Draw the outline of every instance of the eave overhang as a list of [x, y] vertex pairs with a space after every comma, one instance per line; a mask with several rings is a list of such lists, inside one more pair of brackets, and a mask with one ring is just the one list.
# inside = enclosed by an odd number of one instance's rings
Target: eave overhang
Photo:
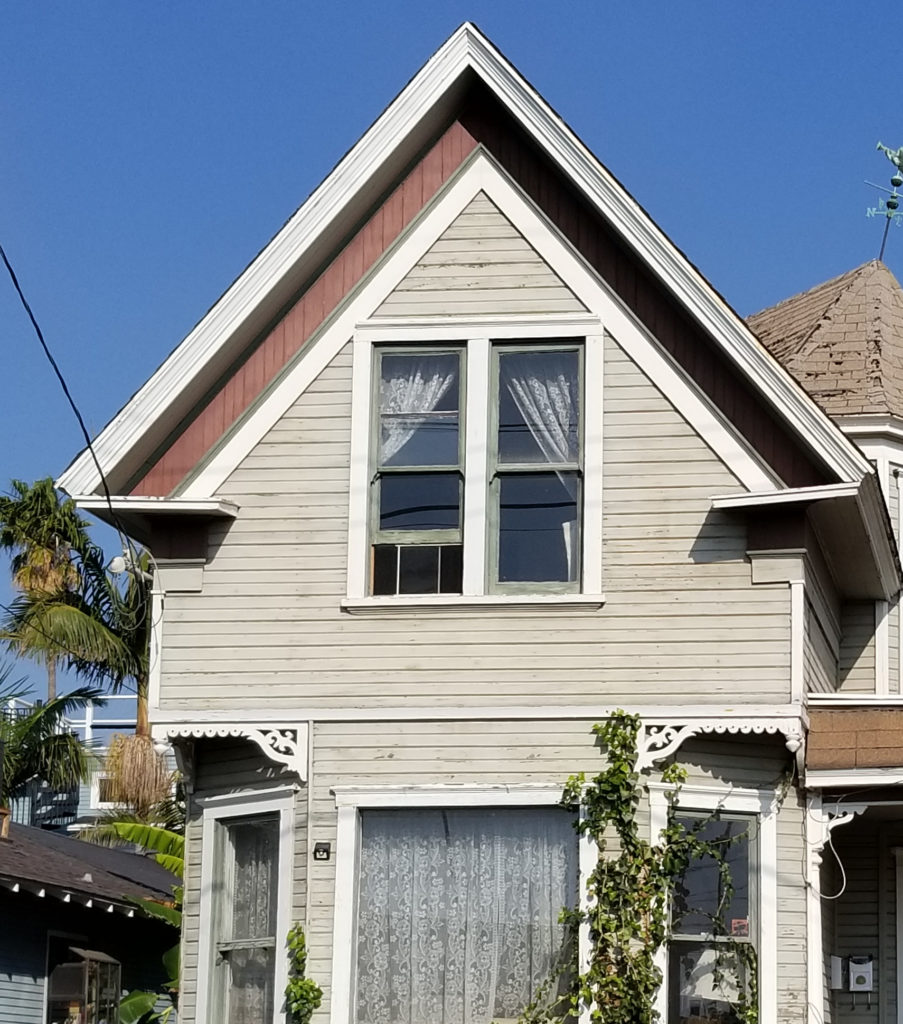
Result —
[[[427, 141], [438, 123], [450, 115], [473, 75], [490, 89], [518, 124], [667, 287], [818, 458], [840, 481], [857, 481], [871, 470], [866, 459], [759, 343], [749, 329], [541, 97], [471, 23], [466, 23], [440, 48], [350, 152], [158, 370], [95, 440], [93, 447], [102, 470], [114, 488], [147, 457], [173, 423], [188, 412], [207, 386], [266, 325], [333, 245]], [[102, 480], [90, 452], [82, 452], [59, 478], [57, 485], [69, 493], [97, 493]]]
[[148, 543], [155, 524], [187, 519], [197, 522], [236, 519], [240, 507], [233, 502], [218, 498], [175, 499], [122, 496], [100, 497], [93, 494], [77, 494], [72, 497], [79, 508], [89, 512], [116, 529], [122, 529], [129, 537], [142, 543]]
[[887, 508], [874, 473], [870, 473], [855, 484], [851, 483], [717, 496], [712, 498], [712, 510], [742, 512], [749, 517], [764, 516], [780, 510], [800, 509], [807, 514], [820, 540], [837, 586], [844, 595], [853, 598], [890, 600], [899, 592], [901, 585], [901, 566]]

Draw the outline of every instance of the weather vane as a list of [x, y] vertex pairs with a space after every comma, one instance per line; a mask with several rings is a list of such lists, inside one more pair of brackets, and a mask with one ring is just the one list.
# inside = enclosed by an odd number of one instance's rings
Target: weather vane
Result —
[[867, 216], [871, 217], [883, 215], [886, 219], [885, 227], [880, 248], [878, 259], [883, 260], [890, 225], [892, 221], [899, 227], [903, 218], [903, 211], [898, 210], [901, 196], [896, 190], [903, 185], [903, 146], [894, 150], [878, 142], [877, 146], [895, 166], [895, 171], [890, 180], [892, 190], [866, 180], [866, 184], [889, 194], [886, 199], [879, 198], [878, 207], [867, 208]]

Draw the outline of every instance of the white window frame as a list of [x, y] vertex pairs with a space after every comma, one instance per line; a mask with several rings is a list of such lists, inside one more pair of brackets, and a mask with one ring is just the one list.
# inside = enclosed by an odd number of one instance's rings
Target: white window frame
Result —
[[286, 941], [292, 923], [294, 832], [294, 789], [280, 788], [230, 795], [201, 798], [197, 801], [202, 806], [202, 834], [196, 1019], [206, 1021], [212, 1004], [213, 962], [215, 954], [213, 886], [216, 854], [215, 833], [217, 826], [232, 819], [279, 814], [279, 833], [276, 943], [274, 977], [274, 1010], [271, 1024], [284, 1024], [285, 1016], [283, 1005], [288, 973]]
[[[330, 1024], [352, 1024], [354, 1018], [355, 984], [356, 916], [360, 859], [361, 811], [367, 809], [521, 807], [547, 807], [560, 805], [563, 787], [559, 784], [462, 784], [366, 786], [336, 786], [333, 790], [337, 811], [333, 948]], [[582, 881], [593, 868], [597, 856], [595, 844], [587, 836], [579, 836], [577, 874], [581, 903], [584, 899]], [[579, 934], [579, 956], [582, 969], [588, 961], [588, 927], [583, 925]]]
[[92, 773], [90, 787], [90, 808], [100, 810], [107, 810], [114, 809], [117, 805], [115, 801], [101, 801], [100, 796], [100, 784], [101, 780], [108, 780], [112, 777], [100, 768]]
[[[432, 321], [430, 326], [359, 324], [353, 339], [353, 356], [347, 597], [341, 604], [347, 609], [483, 604], [601, 604], [605, 600], [602, 591], [603, 357], [604, 335], [599, 320], [591, 315], [525, 320], [517, 318], [478, 323], [453, 319]], [[576, 593], [555, 593], [539, 590], [534, 594], [507, 594], [490, 592], [487, 569], [488, 459], [491, 412], [489, 405], [492, 383], [492, 346], [496, 341], [515, 340], [540, 344], [547, 339], [551, 348], [558, 339], [583, 341], [583, 375], [585, 395], [580, 397], [583, 404], [583, 453], [581, 553], [581, 586]], [[464, 414], [465, 444], [464, 452], [463, 573], [462, 595], [415, 595], [371, 596], [369, 587], [371, 435], [374, 397], [372, 382], [375, 344], [396, 344], [402, 346], [439, 345], [460, 342], [465, 348]]]
[[[672, 800], [675, 788], [672, 784], [651, 782], [648, 786], [650, 811], [650, 831], [652, 842], [658, 842], [662, 829], [667, 826], [671, 804], [680, 810], [712, 813], [718, 811], [755, 816], [757, 824], [758, 867], [757, 888], [758, 895], [756, 947], [758, 967], [759, 1007], [761, 1021], [777, 1021], [777, 980], [778, 958], [777, 909], [777, 799], [774, 790], [738, 788], [724, 788], [687, 784], [681, 786], [677, 799]], [[662, 972], [663, 981], [658, 993], [656, 1006], [663, 1022], [668, 1021], [668, 947], [664, 946], [657, 952], [657, 964]]]

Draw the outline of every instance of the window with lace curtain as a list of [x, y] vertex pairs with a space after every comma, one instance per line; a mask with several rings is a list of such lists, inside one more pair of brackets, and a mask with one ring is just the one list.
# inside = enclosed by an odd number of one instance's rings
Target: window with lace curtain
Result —
[[470, 342], [447, 346], [381, 347], [376, 350], [370, 515], [370, 592], [376, 596], [412, 594], [464, 594], [468, 563], [483, 577], [469, 582], [473, 592], [520, 593], [575, 593], [582, 589], [583, 467], [583, 341], [571, 340], [488, 343], [490, 358], [484, 374], [479, 360], [470, 356], [480, 343]]
[[574, 951], [564, 947], [568, 936], [559, 919], [562, 908], [577, 905], [577, 843], [572, 811], [551, 807], [519, 807], [367, 809], [361, 811], [355, 970], [355, 1019], [358, 1024], [485, 1024], [516, 1019], [551, 971]]

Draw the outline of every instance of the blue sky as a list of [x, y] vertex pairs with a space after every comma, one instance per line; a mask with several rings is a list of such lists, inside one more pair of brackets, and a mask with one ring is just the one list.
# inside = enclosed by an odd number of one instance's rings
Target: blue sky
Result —
[[[473, 20], [526, 76], [739, 312], [747, 314], [877, 256], [883, 223], [864, 216], [877, 197], [864, 178], [886, 185], [892, 166], [874, 149], [877, 141], [903, 146], [893, 11], [872, 0], [820, 2], [693, 0], [548, 3], [506, 0], [459, 2], [308, 3], [284, 0], [42, 3], [7, 0], [0, 14], [0, 237], [92, 432], [98, 431], [190, 329], [443, 40], [464, 20]], [[82, 445], [75, 422], [6, 279], [0, 277], [0, 327], [6, 372], [0, 375], [0, 407], [6, 412], [0, 487], [12, 476], [28, 480], [59, 473]], [[885, 262], [903, 276], [903, 230], [892, 228]]]

